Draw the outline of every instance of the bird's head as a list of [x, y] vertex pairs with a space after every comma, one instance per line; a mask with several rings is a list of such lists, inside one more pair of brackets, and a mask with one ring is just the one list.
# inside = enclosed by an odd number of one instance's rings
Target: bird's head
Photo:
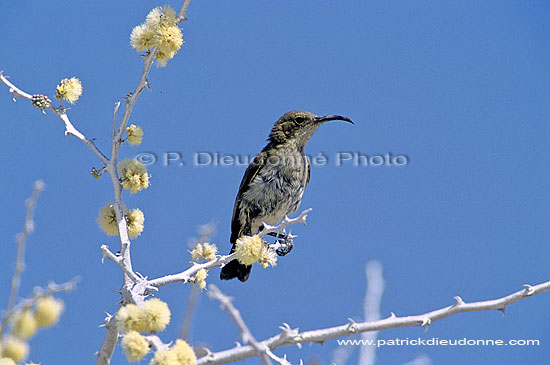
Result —
[[306, 111], [298, 111], [294, 110], [284, 114], [274, 125], [269, 136], [269, 142], [277, 144], [285, 144], [288, 142], [294, 142], [298, 147], [303, 148], [309, 139], [321, 124], [328, 121], [335, 120], [345, 121], [353, 124], [353, 122], [350, 118], [338, 115], [318, 116]]

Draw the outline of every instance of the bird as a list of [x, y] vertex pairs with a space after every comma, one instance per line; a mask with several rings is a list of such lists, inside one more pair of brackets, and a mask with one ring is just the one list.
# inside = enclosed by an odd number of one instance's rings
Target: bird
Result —
[[[304, 191], [310, 180], [310, 162], [304, 151], [308, 141], [320, 125], [328, 121], [339, 120], [354, 124], [350, 118], [339, 115], [318, 116], [307, 111], [293, 110], [281, 116], [274, 124], [267, 140], [267, 145], [256, 156], [246, 169], [237, 194], [232, 215], [230, 243], [233, 244], [230, 253], [234, 253], [237, 240], [243, 236], [251, 236], [260, 232], [263, 228], [263, 223], [275, 225], [286, 216], [295, 212], [300, 205]], [[236, 278], [242, 282], [248, 281], [252, 265], [243, 265], [235, 258], [223, 267], [220, 274], [221, 280], [228, 280]], [[283, 248], [276, 252], [280, 256], [287, 254], [293, 247], [292, 237], [279, 233], [270, 233], [270, 235], [283, 239]]]

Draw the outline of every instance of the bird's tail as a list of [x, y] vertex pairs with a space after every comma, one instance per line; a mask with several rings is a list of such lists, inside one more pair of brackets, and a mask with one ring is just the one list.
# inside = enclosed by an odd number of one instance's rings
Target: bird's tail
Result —
[[[242, 283], [248, 280], [251, 270], [252, 265], [247, 265], [241, 264], [236, 258], [227, 264], [223, 267], [220, 273], [220, 280], [229, 280], [234, 278], [238, 278]], [[235, 247], [234, 245], [230, 253], [233, 253]]]

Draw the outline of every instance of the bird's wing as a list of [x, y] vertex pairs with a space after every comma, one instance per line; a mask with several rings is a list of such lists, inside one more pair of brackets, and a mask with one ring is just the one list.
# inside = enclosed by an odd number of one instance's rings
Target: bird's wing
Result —
[[230, 242], [235, 243], [237, 239], [241, 236], [242, 226], [239, 217], [240, 205], [243, 194], [248, 190], [250, 184], [264, 165], [267, 158], [267, 153], [263, 151], [259, 153], [249, 165], [246, 170], [240, 185], [239, 189], [234, 206], [231, 225], [231, 233]]

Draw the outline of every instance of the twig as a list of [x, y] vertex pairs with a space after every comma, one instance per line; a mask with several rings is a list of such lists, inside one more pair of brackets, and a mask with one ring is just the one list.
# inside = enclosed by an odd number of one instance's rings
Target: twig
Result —
[[[282, 333], [260, 342], [260, 344], [272, 350], [282, 346], [305, 343], [322, 343], [329, 339], [370, 331], [375, 331], [394, 328], [413, 326], [422, 326], [427, 328], [431, 323], [458, 313], [491, 310], [503, 311], [509, 305], [527, 298], [550, 290], [550, 281], [533, 286], [524, 284], [524, 289], [504, 297], [492, 300], [466, 303], [459, 297], [455, 297], [456, 304], [423, 314], [403, 317], [398, 317], [393, 314], [389, 317], [378, 321], [357, 323], [353, 322], [343, 325], [323, 329], [301, 332], [286, 325], [282, 327]], [[223, 364], [229, 362], [243, 360], [257, 355], [254, 347], [249, 346], [241, 346], [215, 353], [211, 353], [197, 360], [197, 365], [212, 364]]]
[[244, 344], [250, 343], [261, 360], [264, 365], [272, 364], [267, 354], [269, 350], [265, 345], [259, 344], [250, 331], [241, 316], [239, 311], [232, 305], [231, 298], [222, 293], [217, 286], [210, 284], [208, 294], [210, 298], [220, 302], [220, 307], [227, 312], [229, 316], [235, 323], [241, 335]]
[[[62, 120], [65, 125], [65, 135], [72, 135], [74, 136], [86, 144], [91, 151], [105, 164], [106, 164], [108, 160], [106, 156], [95, 146], [94, 142], [88, 139], [74, 127], [66, 113], [66, 109], [62, 107], [58, 108], [55, 107], [50, 104], [47, 109], [54, 113], [58, 118]], [[13, 96], [14, 102], [18, 98], [23, 98], [32, 101], [32, 95], [28, 94], [17, 87], [8, 80], [6, 76], [3, 75], [3, 71], [0, 71], [0, 81], [9, 87], [9, 91]]]
[[149, 286], [158, 287], [163, 286], [174, 283], [180, 282], [185, 283], [189, 282], [192, 277], [196, 275], [196, 273], [202, 269], [209, 270], [213, 268], [221, 266], [227, 263], [236, 258], [236, 253], [224, 256], [220, 256], [213, 260], [208, 262], [202, 263], [194, 263], [192, 267], [189, 268], [184, 271], [177, 274], [168, 275], [155, 279], [147, 281]]
[[[8, 321], [12, 314], [19, 289], [21, 281], [21, 277], [25, 266], [24, 260], [25, 254], [25, 244], [28, 237], [34, 230], [34, 210], [40, 193], [44, 190], [45, 186], [44, 182], [38, 179], [34, 184], [34, 189], [31, 197], [26, 203], [27, 208], [25, 222], [23, 231], [16, 235], [17, 248], [17, 254], [14, 274], [12, 278], [9, 298], [6, 312], [0, 324], [0, 338], [3, 338]], [[2, 77], [1, 72], [0, 77]]]

